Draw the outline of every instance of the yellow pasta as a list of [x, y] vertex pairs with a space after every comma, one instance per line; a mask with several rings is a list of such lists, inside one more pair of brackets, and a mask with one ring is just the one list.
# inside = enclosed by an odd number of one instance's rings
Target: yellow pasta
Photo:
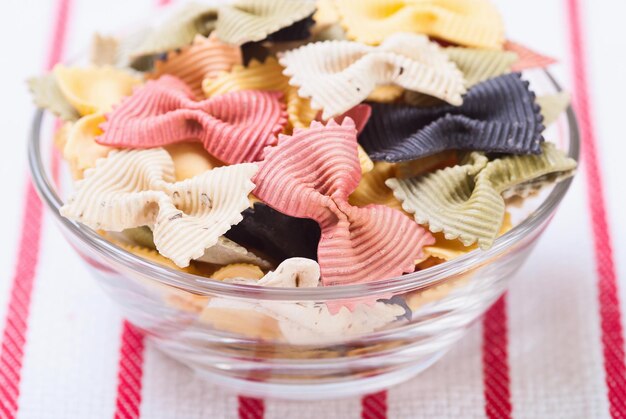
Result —
[[206, 151], [201, 143], [197, 142], [181, 142], [164, 147], [171, 157], [174, 163], [175, 175], [176, 181], [180, 181], [192, 178], [214, 168], [223, 166], [224, 164], [212, 156]]
[[68, 139], [70, 130], [74, 124], [73, 122], [66, 122], [60, 126], [58, 130], [54, 134], [53, 142], [56, 147], [62, 154]]
[[376, 204], [385, 205], [402, 211], [401, 202], [396, 199], [391, 189], [384, 184], [386, 180], [395, 176], [395, 165], [387, 162], [377, 162], [373, 164], [373, 169], [367, 173], [363, 174], [360, 182], [356, 190], [350, 195], [349, 200], [350, 204], [362, 207], [371, 204]]
[[281, 91], [287, 107], [289, 121], [292, 128], [307, 128], [319, 112], [311, 108], [309, 100], [298, 96], [297, 88], [289, 85], [289, 79], [283, 75], [284, 68], [271, 56], [262, 63], [256, 60], [251, 61], [248, 66], [234, 66], [230, 72], [224, 72], [214, 79], [205, 79], [203, 83], [204, 94], [208, 97], [235, 91], [249, 90]]
[[69, 132], [63, 151], [63, 156], [69, 165], [73, 179], [82, 179], [85, 170], [94, 167], [97, 159], [106, 157], [113, 148], [101, 145], [95, 142], [95, 138], [102, 134], [102, 130], [98, 126], [106, 121], [103, 114], [97, 113], [83, 117], [73, 125]]
[[81, 68], [75, 67], [66, 67], [58, 64], [53, 71], [60, 89], [66, 99], [82, 116], [100, 112], [108, 112], [126, 96], [131, 95], [134, 87], [140, 85], [141, 81], [124, 71], [110, 66]]
[[339, 21], [340, 17], [337, 10], [334, 0], [318, 0], [316, 3], [316, 11], [313, 18], [316, 23], [316, 25], [324, 27], [332, 25]]
[[397, 32], [411, 32], [420, 33], [461, 45], [489, 49], [501, 49], [505, 41], [503, 20], [490, 0], [390, 0], [386, 1], [374, 0], [337, 0], [336, 5], [349, 38], [362, 42], [375, 45], [379, 44], [389, 36]]
[[101, 230], [99, 233], [109, 241], [127, 251], [137, 256], [160, 265], [176, 270], [192, 274], [199, 274], [199, 272], [193, 265], [183, 268], [177, 266], [169, 259], [159, 254], [156, 250], [141, 246], [129, 244], [115, 238], [110, 234]]
[[384, 86], [379, 86], [368, 96], [367, 100], [372, 101], [378, 102], [387, 103], [393, 102], [402, 96], [405, 90], [402, 87], [393, 85], [386, 85]]
[[361, 172], [365, 174], [373, 170], [374, 168], [374, 163], [370, 158], [366, 152], [362, 147], [361, 145], [357, 144], [358, 149], [358, 153], [359, 163], [361, 168]]
[[[464, 246], [462, 242], [458, 240], [447, 240], [442, 232], [432, 233], [436, 240], [435, 245], [425, 246], [424, 250], [425, 259], [429, 257], [437, 258], [443, 261], [447, 261], [463, 255], [478, 248], [477, 243], [470, 246]], [[498, 236], [502, 235], [509, 231], [512, 227], [510, 213], [506, 212]]]
[[458, 162], [458, 157], [456, 149], [451, 151], [446, 151], [414, 160], [404, 162], [396, 163], [395, 168], [396, 168], [395, 173], [397, 178], [404, 179], [411, 178], [433, 171], [456, 165]]
[[[139, 279], [150, 293], [156, 294], [162, 298], [168, 306], [178, 310], [190, 313], [199, 314], [209, 302], [210, 297], [194, 294], [153, 280]], [[166, 267], [190, 274], [204, 276], [203, 272], [194, 265], [183, 268], [178, 267], [170, 260], [159, 254], [156, 250], [148, 248], [142, 246], [132, 245], [116, 239], [110, 234], [106, 232], [100, 232], [101, 235], [111, 242], [125, 250], [137, 256]]]
[[241, 302], [233, 299], [221, 298], [216, 298], [211, 300], [206, 308], [204, 308], [200, 314], [200, 320], [205, 323], [218, 330], [240, 336], [270, 340], [280, 339], [282, 334], [277, 320], [267, 315], [256, 310], [255, 304]]
[[167, 286], [163, 286], [163, 290], [165, 294], [165, 300], [168, 305], [178, 310], [195, 314], [200, 314], [210, 300], [210, 297], [195, 294], [172, 287]]
[[413, 312], [427, 304], [434, 303], [443, 299], [449, 295], [452, 291], [465, 285], [469, 282], [470, 277], [467, 275], [461, 275], [452, 279], [430, 287], [424, 290], [420, 290], [409, 293], [406, 297], [406, 302]]
[[232, 264], [223, 267], [214, 272], [211, 276], [212, 279], [218, 280], [222, 281], [227, 279], [240, 278], [259, 280], [259, 279], [263, 278], [264, 274], [262, 270], [257, 266], [252, 264], [240, 263]]
[[150, 249], [137, 246], [121, 245], [125, 249], [134, 254], [143, 258], [167, 267], [169, 268], [178, 270], [193, 274], [198, 274], [198, 271], [191, 265], [187, 267], [183, 268], [177, 266], [169, 259], [161, 255], [155, 250]]

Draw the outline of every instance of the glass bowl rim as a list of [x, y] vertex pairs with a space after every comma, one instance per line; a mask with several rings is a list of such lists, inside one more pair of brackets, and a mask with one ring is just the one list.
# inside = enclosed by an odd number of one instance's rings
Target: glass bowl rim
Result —
[[[158, 282], [200, 295], [211, 295], [215, 294], [233, 297], [242, 297], [246, 296], [266, 300], [329, 301], [348, 298], [355, 299], [376, 295], [401, 293], [410, 290], [420, 289], [481, 265], [485, 261], [504, 252], [529, 235], [540, 226], [552, 215], [569, 188], [573, 178], [558, 183], [535, 211], [505, 234], [497, 238], [490, 250], [476, 249], [464, 255], [425, 270], [403, 275], [398, 277], [364, 283], [312, 288], [284, 288], [262, 287], [251, 285], [231, 284], [187, 273], [163, 266], [135, 255], [110, 242], [91, 229], [61, 216], [59, 210], [63, 203], [56, 192], [54, 184], [46, 172], [41, 151], [42, 122], [44, 115], [44, 110], [36, 110], [28, 144], [28, 162], [34, 184], [39, 195], [61, 225], [79, 239], [98, 253], [107, 257], [127, 268]], [[568, 156], [578, 161], [580, 152], [580, 136], [575, 114], [572, 107], [568, 106], [566, 113], [569, 131], [569, 143]], [[544, 69], [543, 72], [558, 93], [563, 90], [549, 71]]]

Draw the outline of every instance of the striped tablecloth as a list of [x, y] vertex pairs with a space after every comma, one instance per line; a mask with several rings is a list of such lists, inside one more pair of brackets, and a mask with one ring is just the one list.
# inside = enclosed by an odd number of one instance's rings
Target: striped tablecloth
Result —
[[626, 4], [617, 1], [553, 0], [498, 1], [507, 23], [509, 37], [560, 59], [554, 70], [564, 85], [572, 88], [583, 134], [583, 166], [571, 190], [531, 259], [515, 279], [506, 298], [499, 301], [453, 350], [435, 366], [412, 381], [377, 394], [345, 400], [303, 403], [252, 399], [231, 394], [195, 378], [192, 373], [161, 354], [123, 321], [113, 304], [105, 298], [45, 214], [28, 178], [24, 146], [33, 110], [23, 79], [47, 69], [86, 45], [93, 29], [112, 32], [144, 17], [166, 2], [153, 0], [19, 0], [0, 3], [0, 125], [4, 149], [0, 156], [2, 195], [0, 214], [0, 418], [302, 418], [509, 418], [589, 418], [626, 417], [626, 373], [622, 316], [626, 285], [618, 279], [626, 270], [626, 186], [624, 125], [626, 57]]

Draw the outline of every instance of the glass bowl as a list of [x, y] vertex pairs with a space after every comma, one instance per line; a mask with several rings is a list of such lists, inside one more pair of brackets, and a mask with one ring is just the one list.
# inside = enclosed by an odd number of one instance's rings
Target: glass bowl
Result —
[[[437, 361], [503, 293], [514, 274], [528, 257], [570, 185], [571, 179], [564, 181], [515, 207], [510, 207], [515, 227], [497, 239], [490, 251], [476, 250], [454, 260], [402, 277], [355, 285], [313, 288], [266, 288], [225, 283], [173, 270], [136, 256], [109, 242], [92, 230], [59, 216], [63, 192], [71, 189], [70, 177], [62, 172], [60, 189], [52, 179], [52, 166], [48, 160], [54, 119], [51, 115], [37, 111], [29, 144], [29, 163], [37, 190], [61, 231], [105, 291], [119, 306], [124, 316], [150, 338], [157, 348], [189, 367], [199, 375], [220, 385], [251, 396], [296, 399], [338, 398], [377, 391], [413, 377]], [[579, 154], [579, 135], [573, 111], [570, 107], [546, 133], [546, 139], [555, 142], [575, 160]], [[561, 89], [548, 72], [535, 70], [523, 74], [538, 95], [553, 93]], [[357, 306], [353, 313], [344, 308], [334, 316], [328, 312], [327, 304], [336, 304], [340, 300]]]

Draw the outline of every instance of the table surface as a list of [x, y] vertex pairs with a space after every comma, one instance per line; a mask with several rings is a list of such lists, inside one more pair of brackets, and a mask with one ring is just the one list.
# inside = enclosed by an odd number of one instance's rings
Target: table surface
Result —
[[[149, 342], [125, 342], [138, 353], [142, 375], [130, 376], [129, 394], [120, 394], [117, 386], [124, 322], [114, 306], [108, 301], [55, 229], [48, 214], [40, 220], [36, 200], [28, 191], [25, 145], [33, 110], [24, 79], [44, 70], [59, 53], [68, 58], [85, 47], [93, 30], [110, 33], [148, 15], [162, 3], [155, 0], [25, 0], [0, 3], [0, 51], [3, 56], [0, 81], [0, 131], [4, 136], [5, 151], [0, 154], [0, 176], [4, 199], [0, 208], [0, 320], [3, 344], [0, 356], [0, 417], [30, 418], [196, 418], [357, 418], [454, 418], [458, 417], [597, 418], [626, 415], [626, 372], [620, 312], [624, 312], [626, 285], [620, 281], [626, 271], [626, 195], [623, 157], [626, 147], [623, 137], [626, 61], [626, 31], [623, 19], [626, 3], [584, 0], [555, 0], [497, 1], [507, 24], [508, 36], [560, 60], [553, 70], [564, 85], [572, 88], [583, 119], [583, 164], [569, 194], [528, 262], [514, 280], [506, 300], [499, 303], [443, 360], [414, 380], [371, 397], [316, 403], [256, 401], [236, 396], [196, 379], [189, 371], [154, 350]], [[59, 8], [67, 12], [59, 25]], [[487, 346], [483, 332], [491, 338]]]

